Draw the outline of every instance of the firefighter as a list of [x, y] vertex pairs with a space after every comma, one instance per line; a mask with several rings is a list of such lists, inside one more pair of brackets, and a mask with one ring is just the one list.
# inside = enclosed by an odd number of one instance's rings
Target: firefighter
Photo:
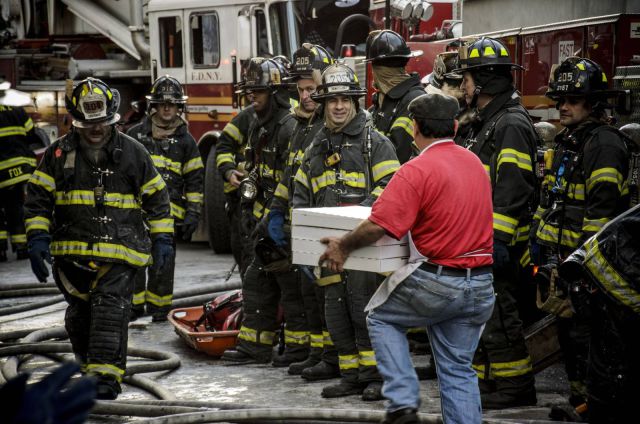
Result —
[[493, 215], [494, 240], [493, 267], [496, 302], [492, 317], [487, 323], [474, 360], [474, 368], [478, 374], [483, 408], [496, 409], [536, 404], [536, 397], [531, 359], [526, 348], [516, 300], [521, 268], [520, 259], [526, 253], [532, 213], [535, 207], [536, 179], [534, 168], [536, 153], [536, 135], [530, 117], [520, 102], [520, 98], [513, 84], [512, 70], [521, 68], [512, 63], [507, 48], [500, 41], [482, 37], [459, 51], [459, 68], [454, 71], [463, 75], [462, 88], [470, 108], [478, 111], [463, 145], [480, 157], [491, 179], [494, 210]]
[[[148, 114], [140, 123], [129, 129], [128, 134], [146, 147], [158, 171], [167, 185], [169, 191], [171, 206], [171, 214], [174, 219], [176, 234], [186, 241], [190, 240], [198, 225], [203, 199], [203, 184], [204, 168], [200, 154], [195, 141], [189, 132], [187, 123], [182, 115], [188, 97], [184, 95], [182, 85], [175, 78], [165, 75], [157, 79], [151, 87], [150, 94], [146, 96], [148, 107]], [[132, 311], [132, 320], [144, 315], [145, 311], [152, 316], [152, 322], [165, 321], [171, 308], [174, 280], [175, 256], [166, 265], [161, 274], [155, 266], [151, 266], [146, 270], [142, 270], [136, 275]]]
[[[0, 204], [5, 214], [0, 213], [0, 261], [7, 261], [6, 253], [9, 241], [18, 259], [28, 259], [26, 232], [25, 234], [23, 207], [25, 194], [25, 186], [27, 181], [36, 167], [36, 160], [35, 155], [31, 149], [30, 144], [39, 142], [34, 130], [34, 124], [22, 107], [13, 104], [22, 104], [29, 103], [29, 98], [24, 102], [19, 98], [6, 93], [10, 86], [8, 82], [0, 82]], [[20, 101], [15, 103], [16, 98]]]
[[[289, 146], [289, 154], [283, 178], [276, 189], [268, 218], [268, 231], [271, 238], [279, 246], [290, 246], [290, 207], [294, 189], [293, 179], [301, 163], [304, 152], [317, 132], [324, 126], [323, 108], [310, 98], [321, 81], [322, 71], [334, 62], [329, 53], [321, 46], [306, 43], [294, 53], [290, 74], [297, 87], [300, 101], [293, 111], [296, 119], [296, 125]], [[306, 269], [299, 268], [298, 272], [300, 289], [309, 331], [309, 356], [303, 361], [292, 363], [288, 370], [290, 375], [301, 375], [306, 368], [315, 367], [310, 374], [317, 380], [339, 376], [337, 353], [328, 335], [324, 318], [324, 296], [322, 288], [313, 284], [313, 275]], [[290, 361], [285, 357], [278, 362], [273, 363], [286, 364]]]
[[[628, 152], [622, 135], [608, 124], [607, 109], [613, 107], [606, 101], [614, 92], [608, 90], [606, 75], [598, 64], [588, 59], [572, 57], [558, 65], [550, 76], [547, 97], [556, 101], [560, 116], [560, 124], [565, 127], [555, 138], [555, 148], [545, 159], [545, 179], [542, 185], [540, 205], [534, 217], [532, 252], [534, 262], [541, 266], [538, 279], [542, 293], [546, 292], [551, 281], [544, 278], [552, 275], [553, 269], [575, 249], [602, 228], [607, 222], [628, 208], [628, 189], [626, 185], [629, 165]], [[562, 349], [571, 390], [570, 402], [574, 407], [585, 402], [585, 374], [587, 369], [589, 328], [588, 295], [578, 286], [571, 290], [561, 281], [557, 281], [557, 287], [571, 292], [570, 299], [573, 314], [566, 304], [564, 310], [550, 311], [559, 315], [559, 340]]]
[[28, 181], [25, 212], [28, 246], [32, 269], [39, 281], [46, 282], [49, 272], [45, 262], [53, 263], [53, 278], [68, 303], [65, 318], [65, 324], [74, 352], [84, 372], [98, 376], [97, 399], [115, 399], [121, 391], [120, 383], [125, 373], [129, 316], [133, 291], [133, 280], [138, 269], [147, 265], [152, 257], [159, 270], [173, 258], [173, 219], [170, 214], [169, 195], [166, 185], [143, 146], [114, 128], [118, 118], [119, 94], [99, 79], [87, 78], [74, 87], [69, 79], [66, 94], [66, 107], [73, 119], [71, 132], [57, 140], [47, 149], [39, 166]]
[[[312, 99], [324, 105], [324, 128], [318, 132], [305, 152], [302, 163], [296, 174], [293, 201], [294, 208], [307, 207], [329, 207], [355, 205], [371, 206], [400, 165], [392, 143], [373, 128], [367, 118], [365, 111], [359, 108], [358, 98], [366, 94], [366, 90], [361, 88], [354, 72], [346, 66], [339, 64], [330, 65], [323, 73], [322, 82]], [[358, 271], [335, 273], [323, 268], [316, 284], [324, 287], [326, 324], [339, 356], [339, 367], [342, 378], [339, 384], [327, 386], [322, 391], [322, 396], [328, 398], [362, 394], [364, 400], [381, 400], [381, 378], [377, 371], [375, 358], [366, 326], [364, 307], [382, 280], [377, 274]]]
[[640, 249], [640, 206], [636, 206], [612, 221], [561, 264], [558, 269], [559, 275], [574, 285], [587, 289], [590, 319], [589, 358], [586, 375], [586, 387], [589, 422], [610, 424], [636, 421], [637, 384], [640, 379], [640, 341], [637, 336], [640, 323], [640, 263], [638, 256]]
[[371, 110], [374, 127], [389, 138], [395, 147], [397, 156], [401, 163], [406, 162], [412, 156], [413, 130], [412, 120], [408, 116], [407, 107], [411, 100], [425, 93], [417, 74], [407, 74], [405, 67], [410, 58], [422, 55], [422, 51], [411, 51], [402, 37], [394, 31], [387, 30], [372, 32], [367, 41], [366, 58], [365, 62], [371, 62], [374, 80], [374, 86], [377, 90]]
[[278, 61], [262, 58], [254, 58], [249, 61], [242, 87], [244, 92], [254, 96], [253, 106], [258, 118], [251, 124], [245, 153], [247, 161], [246, 169], [250, 174], [240, 183], [241, 203], [241, 229], [251, 236], [249, 240], [256, 253], [245, 273], [243, 284], [243, 319], [236, 349], [225, 351], [221, 359], [242, 363], [271, 363], [273, 346], [278, 325], [277, 316], [279, 300], [282, 302], [286, 325], [284, 333], [285, 343], [284, 356], [289, 363], [305, 359], [308, 354], [307, 327], [303, 306], [300, 300], [297, 270], [291, 267], [288, 253], [269, 238], [265, 225], [256, 226], [269, 211], [277, 185], [281, 181], [288, 156], [288, 145], [296, 122], [289, 110], [289, 94], [284, 80], [287, 76], [285, 69]]

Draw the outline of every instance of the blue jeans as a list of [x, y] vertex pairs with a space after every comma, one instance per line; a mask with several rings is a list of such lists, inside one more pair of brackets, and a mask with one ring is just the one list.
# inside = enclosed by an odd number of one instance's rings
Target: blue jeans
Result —
[[369, 313], [367, 320], [371, 340], [375, 353], [378, 369], [384, 380], [382, 393], [388, 401], [387, 411], [392, 412], [405, 408], [416, 408], [420, 407], [419, 383], [410, 355], [406, 332], [410, 328], [427, 327], [438, 376], [443, 419], [445, 424], [473, 424], [482, 422], [482, 410], [476, 374], [471, 365], [473, 357], [485, 323], [491, 316], [495, 299], [492, 283], [492, 274], [488, 273], [470, 277], [459, 277], [443, 276], [417, 269], [395, 289], [384, 303]]

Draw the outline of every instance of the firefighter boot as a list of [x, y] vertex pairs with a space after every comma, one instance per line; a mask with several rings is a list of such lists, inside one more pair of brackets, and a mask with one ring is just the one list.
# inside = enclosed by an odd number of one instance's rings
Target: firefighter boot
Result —
[[496, 409], [504, 409], [523, 406], [535, 406], [537, 402], [533, 374], [527, 374], [522, 376], [505, 378], [499, 378], [495, 379], [496, 387], [496, 391], [492, 393], [481, 393], [481, 401], [483, 410]]
[[420, 422], [417, 414], [417, 410], [413, 408], [405, 408], [392, 412], [387, 412], [384, 419], [380, 424], [417, 424]]
[[270, 358], [255, 357], [243, 351], [232, 349], [228, 349], [230, 350], [225, 350], [221, 358], [221, 359], [241, 364], [266, 363], [270, 362]]
[[290, 364], [288, 371], [288, 375], [301, 375], [304, 370], [312, 367], [316, 365], [321, 361], [322, 349], [312, 348], [310, 352], [308, 357], [303, 361]]
[[113, 378], [106, 376], [100, 376], [98, 379], [96, 389], [96, 399], [101, 400], [115, 400], [121, 392], [121, 387], [119, 383]]
[[434, 360], [433, 355], [431, 355], [428, 365], [423, 367], [414, 367], [419, 380], [432, 380], [437, 378], [436, 366]]
[[145, 309], [144, 304], [140, 305], [133, 305], [130, 310], [129, 319], [130, 322], [136, 321], [139, 318], [145, 315]]
[[330, 379], [340, 377], [340, 370], [337, 364], [331, 364], [325, 361], [319, 361], [316, 365], [309, 368], [304, 369], [301, 374], [302, 378], [308, 381], [314, 381]]
[[354, 382], [342, 379], [338, 384], [327, 386], [322, 389], [321, 396], [324, 398], [332, 398], [343, 397], [353, 395], [361, 395], [364, 391], [367, 386], [366, 383]]
[[308, 357], [308, 350], [304, 350], [296, 352], [292, 352], [287, 349], [286, 348], [284, 354], [274, 357], [272, 364], [275, 367], [287, 367], [294, 363], [306, 360]]
[[382, 394], [382, 382], [376, 381], [372, 382], [368, 383], [367, 387], [364, 390], [362, 394], [362, 401], [377, 401], [385, 399]]

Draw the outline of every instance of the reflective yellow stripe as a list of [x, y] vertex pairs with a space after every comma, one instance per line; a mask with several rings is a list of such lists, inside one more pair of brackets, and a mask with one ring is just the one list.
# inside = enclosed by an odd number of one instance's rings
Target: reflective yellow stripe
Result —
[[223, 133], [227, 134], [229, 136], [233, 139], [239, 144], [242, 144], [244, 137], [243, 135], [238, 128], [233, 123], [229, 122], [227, 124], [223, 130]]
[[24, 173], [16, 177], [0, 182], [0, 188], [3, 188], [12, 186], [29, 180], [31, 176], [32, 175], [28, 173]]
[[93, 256], [98, 258], [111, 259], [116, 259], [124, 261], [135, 266], [144, 266], [148, 264], [150, 255], [131, 249], [119, 244], [107, 243], [94, 243], [90, 244], [86, 242], [78, 241], [54, 241], [51, 245], [51, 255], [56, 256], [72, 255], [79, 256]]
[[316, 280], [316, 284], [319, 286], [324, 286], [342, 282], [341, 274], [333, 274], [328, 276], [322, 277]]
[[52, 177], [40, 170], [36, 170], [30, 177], [29, 182], [33, 184], [38, 185], [44, 188], [48, 191], [51, 192], [55, 191], [56, 187], [55, 181]]
[[24, 126], [5, 126], [7, 127], [0, 128], [0, 137], [15, 136], [26, 136], [27, 131], [26, 130]]
[[476, 371], [478, 378], [482, 379], [495, 377], [499, 378], [514, 377], [532, 373], [532, 367], [531, 358], [528, 356], [521, 360], [508, 362], [494, 363], [490, 363], [490, 372], [488, 376], [486, 374], [486, 369], [485, 365], [472, 364], [472, 368]]
[[413, 137], [413, 131], [414, 129], [413, 124], [413, 120], [407, 117], [400, 117], [395, 120], [395, 121], [390, 128], [390, 132], [394, 130], [396, 128], [400, 128], [404, 130], [412, 139]]
[[258, 343], [267, 345], [272, 346], [275, 338], [275, 334], [274, 332], [266, 331], [261, 331], [259, 337]]
[[531, 259], [530, 252], [529, 248], [527, 248], [521, 257], [519, 262], [522, 267], [526, 267], [527, 266], [531, 263]]
[[143, 185], [140, 190], [140, 196], [150, 196], [156, 192], [163, 190], [166, 186], [165, 182], [160, 175], [156, 175], [156, 176]]
[[608, 218], [590, 219], [584, 218], [582, 230], [585, 232], [597, 232], [601, 230], [607, 222], [611, 220]]
[[529, 155], [510, 148], [506, 148], [501, 150], [498, 156], [497, 165], [498, 173], [500, 168], [503, 163], [512, 163], [524, 170], [532, 172], [532, 164], [531, 159]]
[[476, 371], [477, 377], [480, 379], [485, 379], [485, 367], [484, 365], [480, 365], [472, 364], [472, 368]]
[[585, 185], [583, 184], [576, 184], [570, 183], [568, 186], [567, 190], [567, 194], [568, 198], [578, 200], [585, 200]]
[[30, 118], [28, 118], [26, 122], [24, 124], [24, 128], [28, 133], [32, 128], [33, 130], [34, 125], [32, 119]]
[[328, 186], [336, 184], [336, 178], [335, 171], [331, 170], [326, 170], [328, 171], [323, 172], [320, 176], [311, 178], [311, 183], [313, 190], [314, 194], [320, 190]]
[[23, 244], [27, 242], [27, 238], [26, 234], [11, 234], [10, 236], [10, 240], [12, 244]]
[[137, 198], [133, 194], [111, 193], [106, 193], [104, 197], [104, 204], [110, 207], [122, 209], [139, 209], [140, 205]]
[[369, 351], [359, 351], [359, 364], [362, 366], [377, 366], [377, 361], [376, 363], [375, 355], [373, 350]]
[[223, 185], [223, 192], [226, 194], [234, 191], [238, 189], [230, 183], [225, 181]]
[[371, 195], [375, 197], [379, 197], [382, 193], [383, 192], [383, 188], [379, 186], [377, 186], [372, 190]]
[[25, 219], [25, 224], [27, 233], [36, 230], [43, 230], [49, 233], [51, 222], [47, 217], [40, 216], [36, 216], [31, 218]]
[[359, 368], [359, 364], [358, 355], [339, 355], [339, 366], [340, 370], [355, 369]]
[[216, 166], [219, 167], [225, 163], [231, 163], [235, 165], [235, 156], [231, 153], [218, 153], [216, 156]]
[[265, 215], [269, 214], [269, 209], [264, 207], [261, 202], [257, 201], [255, 201], [253, 207], [253, 211], [252, 211], [255, 218], [260, 219]]
[[145, 295], [145, 298], [147, 302], [159, 307], [170, 306], [172, 302], [172, 294], [161, 296], [151, 292], [147, 291]]
[[323, 335], [321, 334], [310, 334], [310, 347], [315, 348], [322, 348], [323, 346]]
[[94, 375], [107, 375], [115, 378], [118, 382], [122, 382], [122, 377], [126, 371], [120, 368], [110, 364], [96, 364], [90, 363], [86, 365], [86, 373]]
[[135, 305], [143, 305], [145, 302], [145, 291], [140, 291], [142, 292], [134, 293], [132, 300], [132, 304]]
[[183, 165], [182, 170], [182, 174], [186, 174], [190, 172], [194, 171], [198, 169], [203, 169], [204, 167], [201, 157], [197, 157], [190, 160]]
[[259, 166], [258, 171], [259, 175], [260, 175], [265, 178], [269, 178], [273, 179], [277, 182], [282, 180], [283, 175], [283, 171], [279, 170], [275, 170], [265, 163], [261, 163]]
[[540, 220], [543, 214], [545, 213], [546, 209], [541, 206], [538, 206], [538, 207], [535, 213], [534, 212], [533, 220]]
[[182, 175], [181, 166], [179, 162], [173, 161], [169, 158], [161, 155], [150, 155], [153, 160], [155, 167], [159, 169], [167, 169], [179, 175]]
[[[77, 205], [82, 205], [95, 206], [95, 196], [93, 190], [72, 190], [67, 192], [57, 191], [55, 194], [55, 204], [60, 206]], [[133, 194], [112, 193], [104, 193], [104, 202], [105, 206], [122, 209], [137, 209], [141, 207], [138, 201]]]
[[364, 173], [356, 172], [348, 172], [341, 170], [336, 176], [336, 180], [341, 181], [346, 185], [351, 187], [358, 188], [366, 188], [366, 182]]
[[328, 331], [323, 331], [323, 345], [329, 346], [333, 346], [334, 344], [332, 340]]
[[[543, 222], [538, 229], [536, 235], [539, 239], [549, 243], [558, 243], [559, 229], [553, 225]], [[562, 235], [561, 245], [571, 248], [577, 248], [581, 234], [570, 230], [567, 228], [563, 228]]]
[[164, 233], [169, 233], [173, 234], [174, 230], [174, 218], [167, 218], [155, 220], [149, 219], [148, 222], [151, 234]]
[[288, 187], [281, 183], [279, 183], [274, 193], [274, 196], [285, 200], [288, 201], [289, 195]]
[[516, 232], [516, 228], [518, 224], [518, 220], [512, 218], [508, 216], [500, 214], [496, 212], [493, 212], [493, 226], [494, 230], [498, 230], [513, 236]]
[[28, 165], [36, 168], [37, 163], [35, 158], [21, 156], [19, 157], [14, 157], [0, 162], [0, 170], [2, 170], [14, 167], [21, 165]]
[[238, 339], [243, 340], [250, 342], [257, 343], [257, 334], [256, 330], [243, 326], [241, 326], [241, 327], [238, 334]]
[[8, 232], [6, 231], [0, 231], [0, 241], [6, 241], [8, 238]]
[[389, 175], [395, 172], [399, 169], [400, 165], [399, 161], [395, 160], [386, 160], [388, 161], [383, 161], [376, 164], [372, 167], [372, 179], [376, 182], [388, 175]]
[[181, 220], [185, 218], [186, 210], [173, 202], [170, 202], [170, 215], [174, 217]]
[[204, 199], [203, 193], [193, 192], [188, 192], [184, 194], [186, 195], [187, 202], [196, 203], [203, 203], [203, 197]]
[[606, 292], [631, 309], [636, 313], [640, 313], [640, 293], [633, 289], [630, 285], [609, 263], [600, 251], [597, 239], [593, 237], [585, 243], [586, 253], [584, 263], [587, 269], [604, 288]]
[[603, 168], [593, 171], [589, 177], [586, 181], [588, 194], [593, 188], [596, 184], [605, 182], [609, 182], [617, 185], [618, 191], [622, 192], [622, 185], [624, 180], [622, 174], [614, 168]]
[[284, 338], [285, 344], [296, 344], [307, 345], [309, 342], [309, 333], [305, 331], [291, 331], [285, 329]]
[[298, 182], [308, 189], [310, 188], [308, 178], [306, 174], [302, 170], [302, 168], [299, 168], [296, 173], [294, 179], [297, 183]]

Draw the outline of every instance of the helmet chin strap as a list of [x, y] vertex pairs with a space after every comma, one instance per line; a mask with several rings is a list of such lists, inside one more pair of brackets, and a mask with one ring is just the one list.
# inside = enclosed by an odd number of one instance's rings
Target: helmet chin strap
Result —
[[476, 85], [473, 94], [474, 94], [471, 103], [469, 104], [469, 108], [472, 109], [476, 108], [477, 106], [479, 96], [480, 92], [481, 94], [482, 86], [480, 86]]

